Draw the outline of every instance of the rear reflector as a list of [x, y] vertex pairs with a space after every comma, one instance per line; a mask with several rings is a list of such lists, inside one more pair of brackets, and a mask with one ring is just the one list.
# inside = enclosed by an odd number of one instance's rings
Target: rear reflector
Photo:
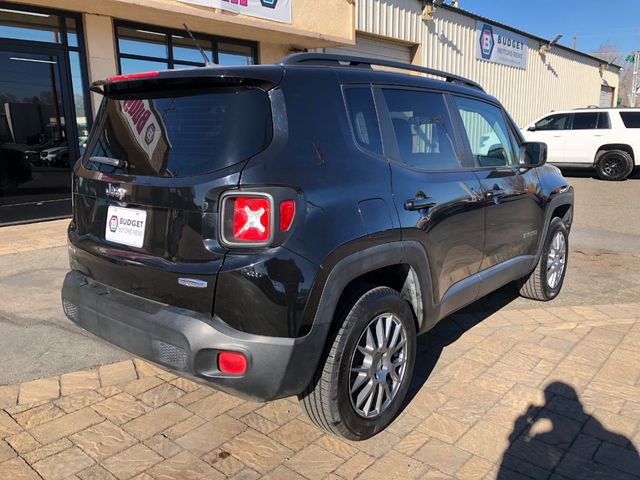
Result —
[[294, 217], [295, 211], [295, 202], [292, 200], [285, 200], [280, 203], [280, 231], [287, 231], [290, 227]]
[[236, 241], [249, 242], [266, 242], [270, 237], [270, 211], [271, 207], [269, 198], [257, 196], [247, 197], [242, 197], [238, 196], [233, 198], [233, 237]]
[[243, 354], [236, 352], [220, 352], [218, 355], [218, 368], [222, 373], [236, 375], [241, 375], [245, 373], [247, 368], [247, 364], [245, 356]]
[[115, 82], [131, 80], [146, 78], [155, 77], [160, 73], [157, 71], [150, 71], [148, 72], [144, 72], [114, 76], [108, 78], [107, 80], [110, 82]]

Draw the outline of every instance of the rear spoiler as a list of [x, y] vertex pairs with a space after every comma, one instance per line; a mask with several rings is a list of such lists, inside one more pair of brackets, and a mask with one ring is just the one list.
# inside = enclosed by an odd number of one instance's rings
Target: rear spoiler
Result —
[[283, 67], [271, 65], [263, 66], [229, 67], [201, 67], [186, 69], [157, 71], [120, 75], [97, 81], [90, 86], [90, 91], [106, 96], [117, 96], [123, 94], [140, 94], [163, 90], [173, 90], [227, 86], [251, 86], [269, 90], [278, 85], [283, 77]]

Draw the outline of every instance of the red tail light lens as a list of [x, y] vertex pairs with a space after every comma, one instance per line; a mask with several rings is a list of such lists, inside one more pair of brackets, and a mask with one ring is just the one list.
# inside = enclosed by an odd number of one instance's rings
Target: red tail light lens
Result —
[[236, 197], [232, 198], [233, 204], [233, 236], [234, 240], [244, 242], [266, 242], [270, 237], [270, 212], [271, 208], [270, 201], [267, 197]]
[[295, 202], [292, 200], [285, 200], [280, 203], [280, 231], [287, 231], [290, 227], [294, 217], [295, 213]]
[[144, 72], [129, 74], [125, 74], [116, 76], [108, 77], [108, 82], [114, 82], [132, 80], [144, 78], [156, 77], [160, 73], [157, 71], [151, 71], [149, 72]]
[[241, 375], [245, 373], [247, 369], [247, 362], [245, 357], [243, 354], [236, 352], [220, 352], [218, 355], [218, 368], [222, 373], [234, 375]]

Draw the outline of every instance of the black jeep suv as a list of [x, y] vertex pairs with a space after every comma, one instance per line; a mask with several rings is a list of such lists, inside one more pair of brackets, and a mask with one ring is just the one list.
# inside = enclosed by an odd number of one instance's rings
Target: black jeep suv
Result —
[[105, 96], [82, 160], [75, 166], [73, 188], [74, 214], [68, 231], [71, 272], [66, 276], [62, 293], [65, 315], [84, 329], [128, 351], [184, 375], [245, 398], [264, 401], [298, 394], [304, 409], [318, 426], [349, 439], [365, 439], [384, 429], [397, 414], [409, 388], [416, 355], [416, 336], [430, 330], [440, 319], [509, 282], [519, 282], [524, 297], [551, 300], [560, 292], [567, 264], [568, 235], [572, 217], [573, 189], [554, 166], [545, 165], [546, 146], [525, 141], [499, 102], [473, 82], [447, 73], [388, 61], [309, 53], [288, 56], [277, 65], [203, 68], [117, 76], [91, 87]]

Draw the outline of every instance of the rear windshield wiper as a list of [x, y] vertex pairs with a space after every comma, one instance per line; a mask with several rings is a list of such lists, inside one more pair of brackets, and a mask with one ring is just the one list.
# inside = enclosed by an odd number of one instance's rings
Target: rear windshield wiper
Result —
[[118, 159], [109, 157], [96, 156], [89, 157], [89, 161], [104, 164], [118, 168], [123, 168], [123, 169], [127, 167], [127, 162], [123, 160]]

